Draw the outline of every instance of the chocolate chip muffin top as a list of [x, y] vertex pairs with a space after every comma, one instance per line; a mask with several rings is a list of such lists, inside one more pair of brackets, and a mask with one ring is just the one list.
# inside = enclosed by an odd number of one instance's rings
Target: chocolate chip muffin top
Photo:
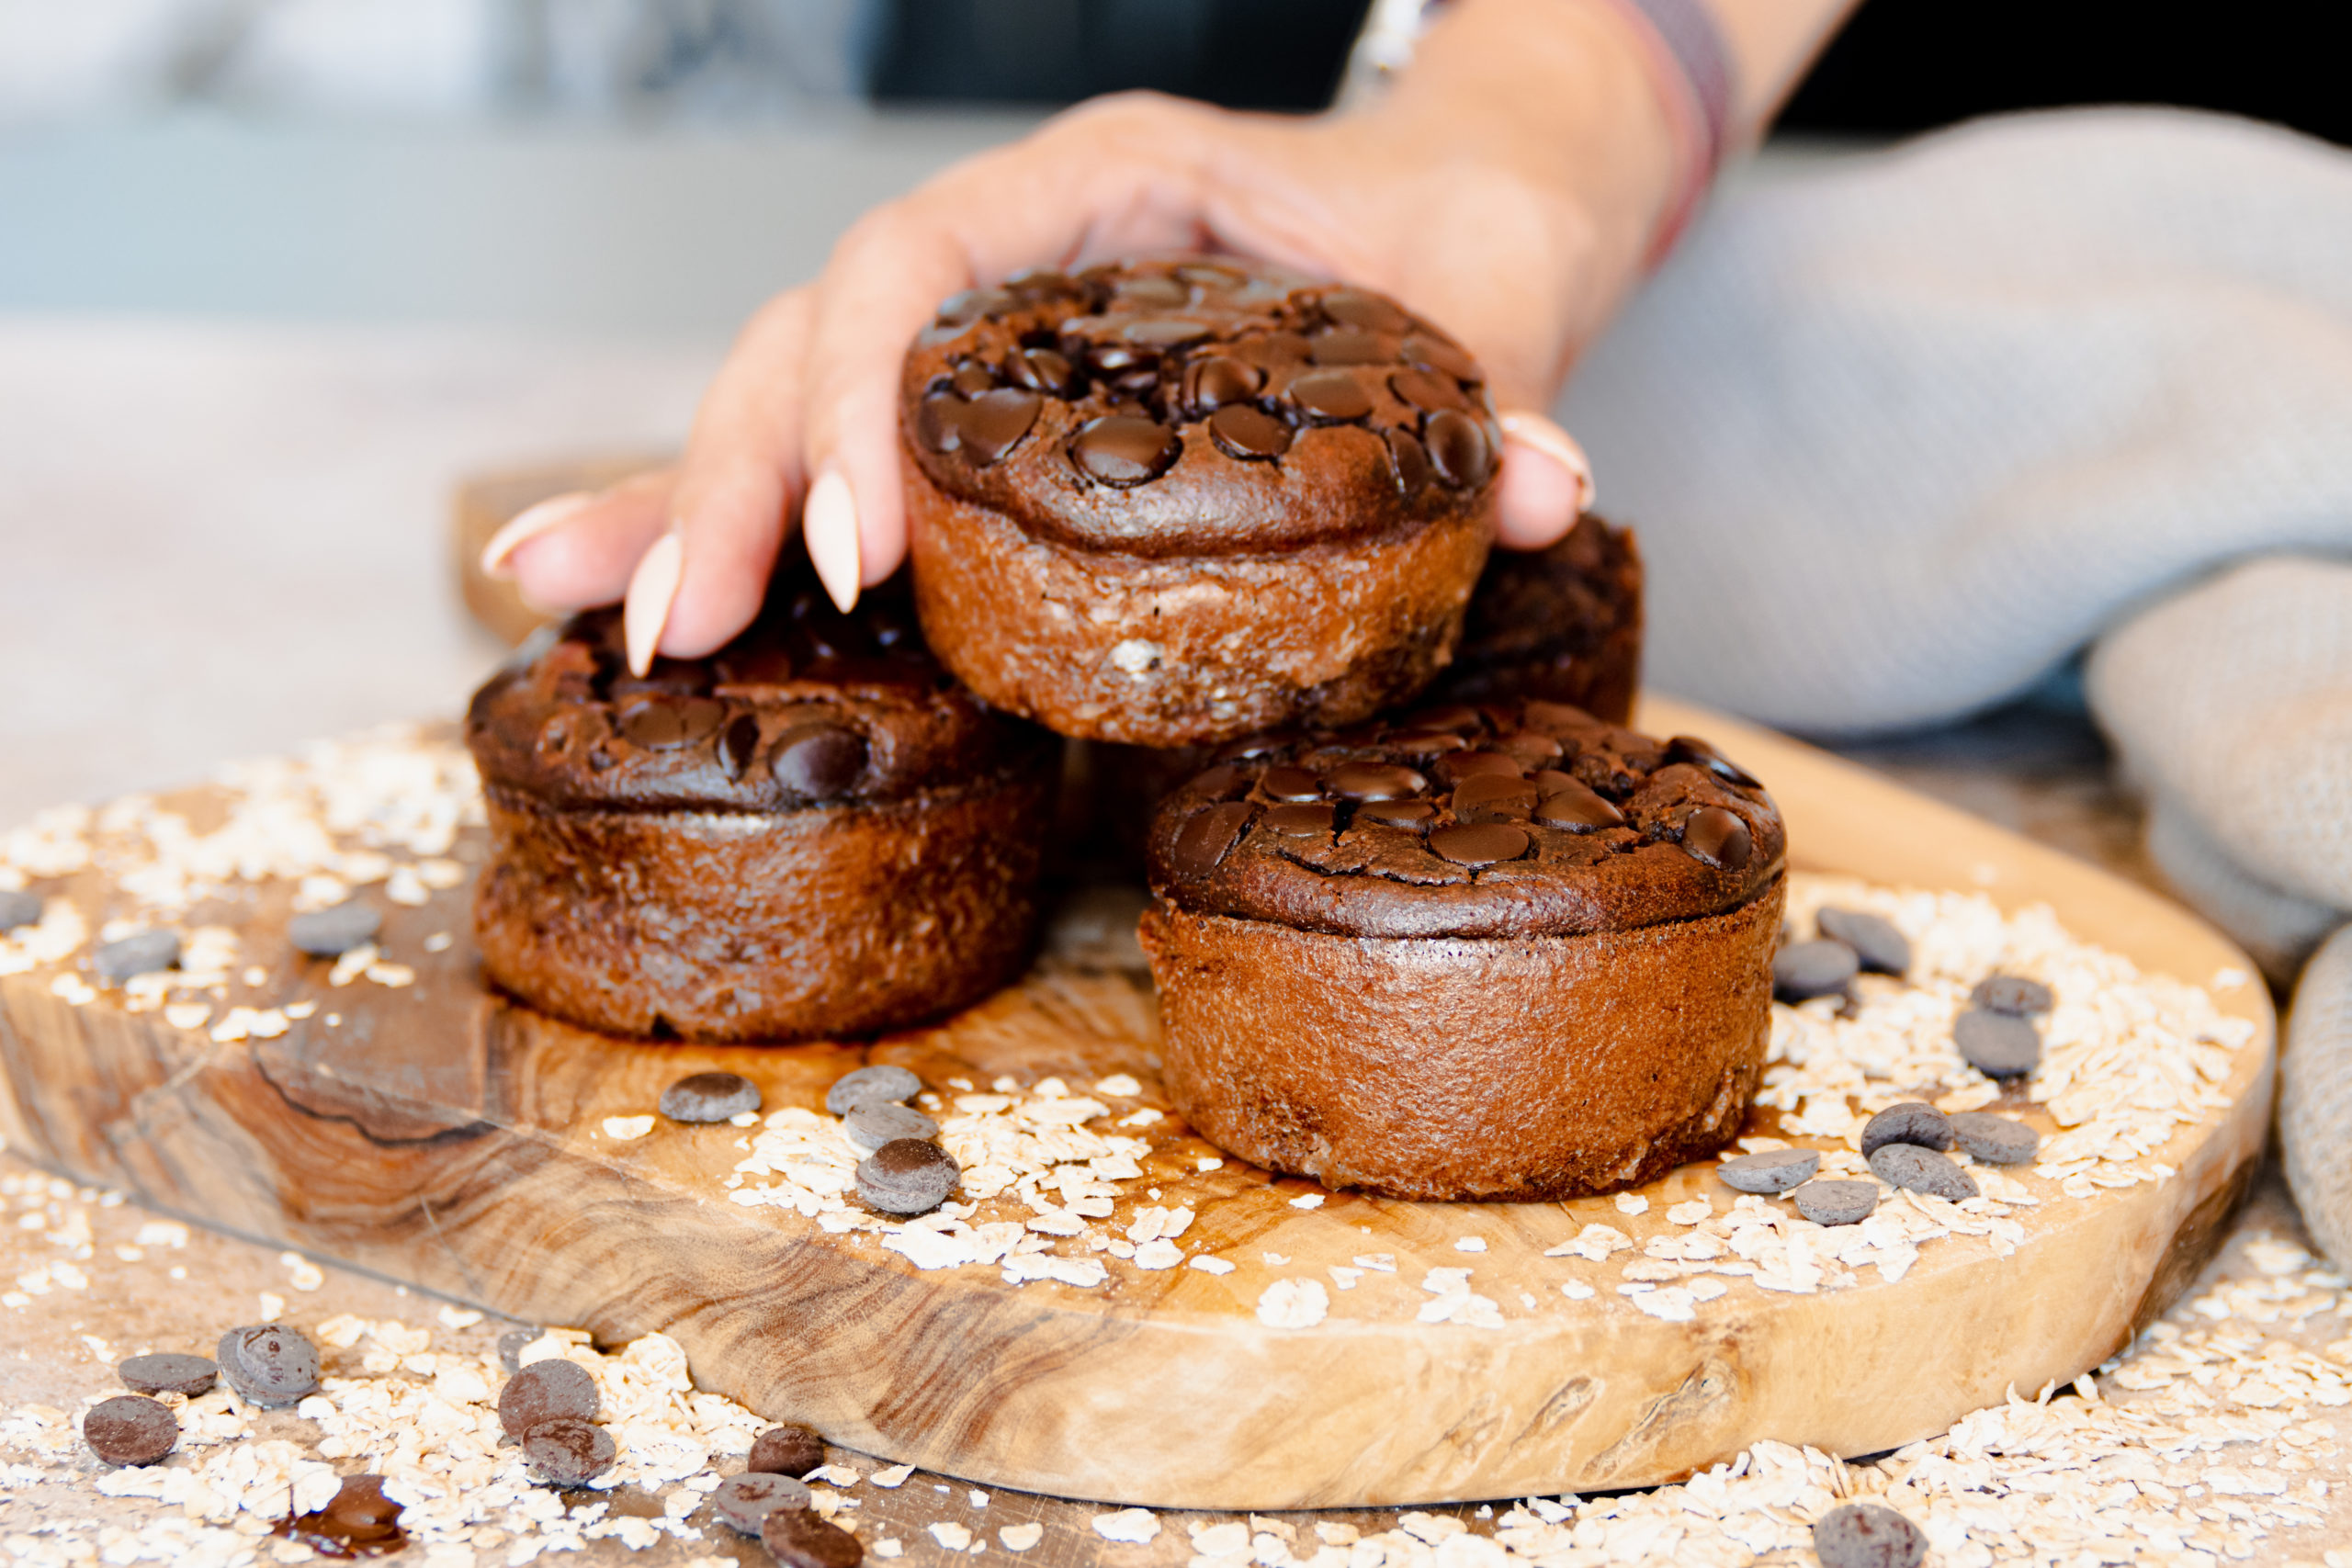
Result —
[[1227, 747], [1210, 767], [1168, 798], [1155, 816], [1148, 852], [1153, 890], [1186, 911], [1272, 921], [1320, 932], [1373, 937], [1510, 937], [1631, 929], [1701, 917], [1741, 906], [1781, 874], [1786, 841], [1778, 809], [1758, 782], [1700, 739], [1655, 740], [1563, 704], [1531, 702], [1431, 708], [1338, 733], [1259, 737]]
[[902, 432], [914, 461], [941, 491], [1003, 513], [1030, 533], [1072, 547], [1154, 557], [1273, 550], [1374, 536], [1483, 507], [1499, 463], [1500, 439], [1477, 363], [1447, 335], [1384, 296], [1223, 257], [1119, 262], [1078, 272], [1035, 271], [948, 299], [910, 350], [902, 376]]
[[836, 804], [892, 802], [995, 781], [1012, 770], [1039, 767], [1052, 740], [1044, 731], [992, 711], [944, 672], [922, 643], [904, 575], [865, 593], [848, 616], [836, 612], [804, 564], [782, 572], [760, 619], [731, 644], [703, 660], [658, 659], [643, 678], [628, 673], [619, 610], [589, 611], [532, 643], [475, 694], [468, 716], [468, 742], [488, 785], [532, 796], [544, 806], [778, 811]]

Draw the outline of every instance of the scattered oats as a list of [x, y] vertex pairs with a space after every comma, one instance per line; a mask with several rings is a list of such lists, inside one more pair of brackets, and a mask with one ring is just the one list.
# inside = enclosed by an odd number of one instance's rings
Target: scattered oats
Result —
[[1284, 1279], [1272, 1282], [1261, 1294], [1255, 1308], [1258, 1320], [1269, 1326], [1289, 1329], [1309, 1328], [1322, 1322], [1329, 1314], [1329, 1294], [1321, 1283], [1310, 1280]]
[[932, 1523], [928, 1528], [928, 1532], [941, 1548], [952, 1551], [962, 1551], [972, 1543], [972, 1532], [962, 1524], [947, 1521]]
[[1396, 1270], [1394, 1254], [1385, 1253], [1354, 1256], [1351, 1260], [1357, 1268], [1371, 1271], [1393, 1273]]
[[1666, 1217], [1669, 1224], [1687, 1226], [1700, 1224], [1713, 1215], [1713, 1207], [1712, 1201], [1702, 1196], [1670, 1207], [1666, 1212]]
[[1000, 1541], [1006, 1550], [1017, 1552], [1025, 1551], [1038, 1545], [1044, 1538], [1044, 1525], [1035, 1521], [1001, 1528], [998, 1532]]
[[436, 954], [447, 951], [454, 944], [453, 935], [446, 931], [430, 934], [424, 938], [421, 945], [425, 952]]
[[286, 1298], [272, 1292], [260, 1292], [257, 1300], [261, 1320], [266, 1323], [277, 1322], [281, 1319], [286, 1310]]
[[1482, 1253], [1487, 1250], [1487, 1245], [1485, 1238], [1476, 1236], [1463, 1236], [1455, 1240], [1453, 1247], [1456, 1251], [1465, 1253]]
[[482, 1321], [485, 1314], [476, 1310], [459, 1308], [453, 1305], [444, 1305], [438, 1310], [437, 1318], [444, 1327], [453, 1331], [468, 1328]]
[[1141, 1544], [1150, 1542], [1159, 1532], [1159, 1521], [1148, 1509], [1132, 1507], [1110, 1514], [1095, 1517], [1091, 1522], [1096, 1532], [1109, 1540]]
[[1097, 1081], [1093, 1088], [1096, 1093], [1117, 1098], [1131, 1099], [1141, 1095], [1142, 1087], [1138, 1080], [1127, 1074], [1122, 1073], [1110, 1076]]
[[872, 1484], [888, 1489], [895, 1489], [902, 1485], [914, 1472], [912, 1465], [899, 1464], [875, 1472], [866, 1478]]
[[[884, 1538], [874, 1542], [870, 1549], [873, 1555], [887, 1559], [895, 1559], [902, 1554], [902, 1543], [896, 1538]], [[734, 1568], [734, 1560], [722, 1560], [723, 1568]]]
[[172, 1027], [184, 1031], [193, 1031], [202, 1027], [210, 1016], [210, 1004], [203, 1002], [179, 1002], [166, 1005], [163, 1010], [165, 1020]]
[[1140, 1269], [1157, 1270], [1175, 1268], [1183, 1261], [1183, 1256], [1174, 1242], [1165, 1239], [1158, 1239], [1136, 1246], [1131, 1261]]
[[1221, 1168], [1225, 1163], [1221, 1157], [1214, 1156], [1200, 1156], [1196, 1161], [1196, 1169], [1204, 1173]]
[[1188, 1266], [1192, 1269], [1215, 1275], [1223, 1275], [1232, 1273], [1237, 1266], [1223, 1258], [1207, 1255], [1196, 1255], [1188, 1259]]
[[1354, 1289], [1363, 1276], [1364, 1270], [1360, 1269], [1336, 1265], [1327, 1267], [1327, 1271], [1332, 1279], [1336, 1288], [1342, 1291]]
[[1288, 1256], [1268, 1251], [1261, 1254], [1264, 1263], [1270, 1267], [1284, 1267], [1292, 1260]]
[[378, 961], [368, 965], [365, 970], [366, 977], [379, 985], [390, 988], [403, 987], [413, 984], [415, 976], [414, 970], [408, 965], [386, 961]]
[[655, 1119], [650, 1113], [645, 1115], [607, 1117], [602, 1121], [602, 1129], [606, 1136], [617, 1141], [632, 1141], [643, 1138], [652, 1130]]
[[1560, 1287], [1562, 1293], [1572, 1300], [1588, 1300], [1597, 1294], [1593, 1286], [1577, 1280], [1569, 1280], [1562, 1283]]
[[1631, 1192], [1620, 1192], [1614, 1198], [1615, 1207], [1622, 1213], [1630, 1216], [1643, 1214], [1649, 1208], [1649, 1200], [1642, 1195]]
[[309, 1292], [321, 1289], [325, 1282], [325, 1273], [314, 1263], [294, 1251], [280, 1253], [278, 1262], [288, 1271], [290, 1287], [299, 1292]]
[[1320, 1207], [1325, 1201], [1326, 1195], [1318, 1193], [1309, 1193], [1298, 1196], [1289, 1200], [1289, 1206], [1299, 1210], [1313, 1210]]

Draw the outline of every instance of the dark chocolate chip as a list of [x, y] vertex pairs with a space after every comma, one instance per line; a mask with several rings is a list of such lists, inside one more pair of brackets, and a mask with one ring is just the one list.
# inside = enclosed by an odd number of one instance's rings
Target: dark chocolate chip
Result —
[[758, 1111], [763, 1098], [756, 1085], [738, 1074], [708, 1070], [673, 1081], [662, 1091], [657, 1105], [662, 1115], [674, 1122], [700, 1124], [725, 1122], [734, 1116]]
[[1270, 798], [1281, 801], [1309, 801], [1320, 799], [1323, 792], [1321, 781], [1313, 773], [1303, 769], [1290, 766], [1277, 766], [1267, 771], [1261, 782], [1261, 787]]
[[1418, 832], [1427, 830], [1433, 823], [1437, 815], [1437, 808], [1430, 802], [1419, 800], [1398, 800], [1386, 802], [1372, 802], [1362, 806], [1354, 812], [1354, 821], [1359, 824], [1372, 824], [1400, 828]]
[[119, 983], [142, 974], [170, 969], [177, 965], [180, 953], [180, 938], [169, 930], [150, 929], [140, 931], [96, 948], [92, 958], [92, 967], [101, 977]]
[[218, 1367], [213, 1359], [191, 1354], [162, 1353], [130, 1357], [116, 1369], [125, 1385], [141, 1394], [176, 1393], [194, 1398], [210, 1390], [217, 1380]]
[[1504, 823], [1486, 823], [1436, 829], [1430, 834], [1429, 846], [1440, 857], [1453, 863], [1474, 867], [1482, 867], [1516, 859], [1526, 852], [1531, 840], [1523, 829]]
[[1089, 422], [1072, 438], [1069, 448], [1073, 464], [1083, 473], [1099, 482], [1121, 488], [1141, 484], [1158, 477], [1175, 462], [1182, 446], [1174, 431], [1148, 418], [1117, 413]]
[[273, 1531], [311, 1547], [321, 1557], [385, 1556], [404, 1548], [408, 1537], [399, 1527], [403, 1506], [384, 1495], [382, 1475], [356, 1474], [342, 1478], [336, 1493], [324, 1508], [277, 1523]]
[[1390, 378], [1391, 389], [1400, 400], [1425, 412], [1432, 412], [1443, 410], [1467, 410], [1470, 402], [1453, 378], [1419, 369], [1409, 368], [1394, 373]]
[[1316, 365], [1341, 367], [1383, 363], [1392, 358], [1392, 352], [1375, 333], [1353, 329], [1337, 329], [1315, 335], [1310, 341], [1310, 355]]
[[1621, 810], [1577, 779], [1548, 769], [1538, 775], [1536, 782], [1539, 798], [1532, 818], [1541, 825], [1578, 832], [1623, 825], [1626, 819]]
[[1333, 829], [1335, 818], [1334, 809], [1329, 804], [1313, 803], [1296, 803], [1274, 807], [1265, 813], [1261, 822], [1268, 830], [1282, 836], [1305, 838], [1324, 837]]
[[853, 1143], [870, 1152], [898, 1139], [931, 1139], [939, 1133], [939, 1124], [927, 1115], [909, 1106], [894, 1103], [859, 1106], [844, 1117], [844, 1131]]
[[722, 768], [730, 782], [740, 780], [747, 772], [756, 753], [760, 739], [760, 726], [755, 716], [747, 713], [733, 718], [722, 733], [718, 747], [718, 754]]
[[1413, 324], [1410, 315], [1396, 304], [1379, 295], [1344, 288], [1325, 294], [1319, 302], [1322, 312], [1329, 321], [1351, 327], [1395, 333], [1408, 332]]
[[1875, 1149], [1867, 1158], [1873, 1173], [1888, 1184], [1957, 1201], [1978, 1195], [1979, 1190], [1972, 1179], [1945, 1155], [1909, 1143], [1888, 1143]]
[[618, 716], [618, 727], [623, 736], [637, 746], [652, 750], [673, 750], [696, 744], [716, 733], [728, 716], [728, 705], [711, 698], [666, 696], [649, 699], [625, 707]]
[[1483, 721], [1478, 710], [1466, 705], [1446, 705], [1418, 711], [1407, 716], [1402, 722], [1417, 729], [1457, 731], [1479, 728]]
[[1867, 1157], [1882, 1146], [1892, 1144], [1905, 1144], [1933, 1150], [1948, 1150], [1954, 1146], [1954, 1136], [1948, 1117], [1935, 1106], [1919, 1100], [1893, 1105], [1869, 1118], [1860, 1135], [1860, 1152]]
[[1964, 1060], [1988, 1077], [2019, 1077], [2030, 1073], [2041, 1063], [2043, 1046], [2037, 1028], [2030, 1017], [1975, 1007], [1960, 1014], [1954, 1022], [1953, 1040]]
[[2031, 1162], [2037, 1153], [2041, 1135], [2030, 1126], [2013, 1119], [1987, 1112], [1973, 1111], [1952, 1114], [1949, 1119], [1959, 1147], [1982, 1164], [2015, 1165]]
[[1371, 412], [1372, 400], [1356, 376], [1345, 370], [1324, 370], [1302, 376], [1291, 382], [1285, 392], [1289, 400], [1317, 421], [1345, 422], [1362, 419]]
[[232, 1388], [249, 1404], [272, 1408], [293, 1405], [319, 1389], [320, 1359], [314, 1345], [298, 1331], [282, 1324], [234, 1327], [222, 1336], [214, 1357]]
[[1036, 348], [1008, 356], [1003, 367], [1005, 376], [1016, 384], [1034, 391], [1058, 396], [1066, 393], [1074, 380], [1074, 367], [1066, 356], [1053, 349]]
[[288, 921], [287, 930], [289, 943], [303, 953], [334, 958], [375, 939], [381, 928], [381, 917], [376, 909], [356, 898], [325, 909], [294, 915]]
[[1189, 818], [1179, 830], [1172, 850], [1172, 858], [1179, 874], [1195, 878], [1206, 876], [1217, 867], [1248, 826], [1251, 814], [1250, 807], [1243, 802], [1225, 802], [1211, 807]]
[[711, 1506], [719, 1519], [732, 1529], [747, 1536], [758, 1536], [766, 1516], [779, 1508], [802, 1509], [809, 1506], [813, 1498], [808, 1484], [789, 1475], [751, 1470], [727, 1478], [708, 1495]]
[[1698, 860], [1724, 870], [1737, 870], [1745, 866], [1752, 854], [1753, 842], [1749, 829], [1739, 817], [1719, 807], [1703, 807], [1692, 813], [1684, 825], [1681, 847]]
[[1816, 924], [1822, 936], [1843, 942], [1855, 951], [1862, 969], [1897, 976], [1906, 973], [1912, 958], [1910, 944], [1900, 930], [1884, 918], [1862, 911], [1826, 908], [1819, 911]]
[[942, 302], [935, 313], [935, 321], [941, 326], [961, 326], [985, 316], [998, 314], [1014, 304], [1012, 296], [999, 288], [977, 288], [960, 292]]
[[767, 1514], [760, 1536], [780, 1568], [857, 1568], [865, 1553], [855, 1536], [821, 1517], [812, 1509], [780, 1509]]
[[88, 1409], [82, 1421], [85, 1440], [100, 1460], [116, 1466], [141, 1466], [155, 1463], [169, 1454], [176, 1444], [180, 1429], [173, 1410], [157, 1400], [140, 1394], [128, 1394], [111, 1397]]
[[1814, 1551], [1824, 1568], [1917, 1568], [1925, 1557], [1928, 1542], [1923, 1531], [1896, 1510], [1875, 1503], [1848, 1502], [1830, 1509], [1815, 1524], [1813, 1534]]
[[771, 756], [770, 771], [776, 783], [792, 795], [813, 800], [831, 799], [847, 792], [862, 774], [868, 756], [864, 737], [841, 726], [820, 722], [796, 726], [778, 738]]
[[1184, 401], [1197, 417], [1231, 404], [1247, 403], [1263, 383], [1263, 373], [1256, 367], [1228, 355], [1216, 355], [1195, 359], [1186, 368], [1183, 382]]
[[921, 1092], [922, 1086], [919, 1077], [903, 1067], [887, 1065], [875, 1065], [858, 1068], [839, 1078], [830, 1087], [824, 1103], [829, 1113], [842, 1117], [862, 1106], [903, 1103]]
[[1404, 799], [1419, 795], [1428, 787], [1428, 780], [1417, 771], [1398, 765], [1370, 763], [1346, 763], [1335, 769], [1325, 776], [1324, 783], [1331, 794], [1347, 800], [1368, 801]]
[[956, 451], [961, 445], [961, 421], [966, 401], [951, 390], [943, 389], [927, 395], [918, 406], [915, 421], [917, 441], [932, 451], [944, 454]]
[[961, 418], [961, 454], [977, 467], [987, 468], [1005, 457], [1025, 437], [1035, 423], [1043, 401], [1036, 392], [1020, 388], [1002, 388], [977, 396], [966, 408]]
[[1479, 774], [1465, 781], [1453, 792], [1451, 807], [1458, 822], [1526, 820], [1533, 812], [1537, 800], [1536, 785], [1527, 781], [1498, 774]]
[[995, 375], [987, 366], [976, 360], [967, 359], [956, 365], [951, 379], [955, 389], [967, 399], [975, 399], [995, 389], [997, 383]]
[[1115, 286], [1116, 303], [1126, 308], [1162, 308], [1185, 305], [1191, 297], [1186, 286], [1169, 277], [1153, 274], [1122, 278]]
[[1871, 1215], [1878, 1203], [1879, 1189], [1875, 1183], [1854, 1180], [1813, 1180], [1807, 1181], [1794, 1189], [1794, 1204], [1799, 1213], [1807, 1220], [1826, 1226], [1855, 1224]]
[[1724, 1161], [1716, 1168], [1719, 1178], [1736, 1190], [1754, 1194], [1781, 1194], [1809, 1181], [1820, 1168], [1819, 1152], [1808, 1149], [1790, 1149], [1745, 1155]]
[[0, 934], [6, 934], [22, 927], [37, 924], [42, 917], [44, 901], [40, 896], [28, 891], [0, 889]]
[[1419, 494], [1430, 482], [1432, 471], [1426, 449], [1416, 434], [1402, 429], [1391, 429], [1385, 435], [1393, 472], [1400, 491], [1408, 498]]
[[888, 1213], [910, 1215], [928, 1213], [945, 1199], [961, 1175], [956, 1158], [934, 1144], [910, 1137], [885, 1143], [855, 1168], [855, 1182], [858, 1193], [870, 1206]]
[[1493, 743], [1493, 749], [1527, 767], [1543, 766], [1560, 760], [1564, 751], [1559, 742], [1549, 737], [1530, 731], [1523, 731], [1498, 736]]
[[754, 1441], [746, 1462], [747, 1471], [802, 1477], [825, 1463], [825, 1448], [820, 1435], [812, 1427], [801, 1423], [786, 1423], [762, 1432]]
[[1820, 940], [1792, 943], [1781, 949], [1774, 956], [1772, 966], [1775, 996], [1792, 1003], [1843, 991], [1860, 971], [1860, 961], [1854, 950], [1839, 941]]
[[1386, 737], [1385, 744], [1392, 749], [1408, 755], [1425, 757], [1464, 750], [1467, 744], [1457, 735], [1438, 731], [1408, 730]]
[[1125, 321], [1118, 328], [1118, 335], [1123, 342], [1151, 349], [1165, 351], [1195, 342], [1209, 335], [1210, 328], [1203, 322], [1190, 319], [1169, 317], [1151, 317]]
[[1705, 740], [1688, 736], [1675, 736], [1668, 743], [1666, 756], [1668, 763], [1684, 762], [1702, 766], [1731, 783], [1748, 788], [1761, 788], [1759, 781], [1723, 755]]
[[541, 1337], [543, 1330], [533, 1326], [521, 1326], [503, 1332], [496, 1342], [497, 1354], [503, 1369], [510, 1374], [519, 1371], [521, 1365], [520, 1358], [523, 1350]]
[[2031, 979], [1996, 973], [1980, 982], [1971, 990], [1970, 1000], [1973, 1006], [1996, 1012], [2022, 1016], [2050, 1011], [2055, 1002], [2048, 987]]
[[592, 1421], [599, 1411], [600, 1398], [592, 1375], [579, 1364], [559, 1357], [540, 1359], [526, 1365], [507, 1381], [499, 1396], [497, 1406], [503, 1429], [508, 1436], [519, 1438], [548, 1422], [559, 1420]]
[[1477, 420], [1460, 411], [1444, 410], [1429, 416], [1422, 434], [1439, 478], [1455, 489], [1475, 489], [1486, 482], [1493, 468], [1493, 452], [1484, 429]]
[[1278, 457], [1287, 451], [1293, 440], [1289, 425], [1245, 402], [1218, 408], [1207, 422], [1210, 434], [1220, 450], [1238, 460], [1260, 460]]
[[1408, 363], [1451, 375], [1460, 381], [1475, 384], [1484, 381], [1484, 376], [1476, 360], [1464, 351], [1443, 339], [1423, 334], [1406, 337], [1400, 348], [1400, 356]]
[[559, 1417], [543, 1422], [520, 1437], [526, 1462], [548, 1483], [561, 1488], [581, 1487], [612, 1467], [616, 1459], [616, 1446], [606, 1429], [581, 1419]]

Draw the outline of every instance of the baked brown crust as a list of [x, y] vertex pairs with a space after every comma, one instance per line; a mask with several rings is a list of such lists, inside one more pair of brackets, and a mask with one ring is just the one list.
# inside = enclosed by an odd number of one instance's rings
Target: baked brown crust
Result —
[[1480, 702], [1501, 698], [1537, 698], [1576, 705], [1614, 724], [1629, 722], [1637, 688], [1644, 629], [1643, 566], [1633, 533], [1589, 513], [1558, 543], [1541, 552], [1494, 551], [1469, 602], [1464, 630], [1452, 663], [1430, 686], [1425, 700]]
[[1500, 439], [1476, 362], [1433, 327], [1381, 297], [1235, 263], [1178, 259], [1115, 264], [1076, 274], [1037, 273], [950, 301], [909, 353], [901, 380], [910, 547], [924, 632], [946, 665], [989, 701], [1070, 735], [1163, 747], [1225, 739], [1275, 722], [1347, 723], [1419, 688], [1447, 660], [1489, 541]]
[[1059, 752], [1050, 736], [991, 711], [951, 681], [921, 645], [903, 581], [869, 594], [853, 617], [834, 613], [801, 565], [780, 581], [758, 624], [707, 660], [658, 661], [646, 678], [626, 672], [616, 612], [591, 612], [534, 647], [475, 694], [467, 736], [483, 777], [494, 858], [476, 890], [476, 934], [489, 977], [532, 1006], [594, 1029], [659, 1038], [731, 1040], [854, 1034], [914, 1021], [971, 1001], [1012, 978], [1025, 960], [1035, 928], [1035, 886]]

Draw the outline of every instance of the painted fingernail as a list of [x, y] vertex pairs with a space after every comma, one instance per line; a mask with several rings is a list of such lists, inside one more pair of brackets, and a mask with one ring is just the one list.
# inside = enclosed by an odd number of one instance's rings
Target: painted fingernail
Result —
[[657, 649], [683, 576], [683, 536], [674, 526], [655, 541], [639, 560], [627, 590], [624, 611], [624, 626], [628, 665], [634, 675], [647, 674]]
[[501, 579], [512, 576], [507, 565], [511, 557], [523, 544], [573, 519], [600, 498], [593, 492], [570, 492], [538, 502], [514, 517], [495, 533], [482, 551], [479, 566], [485, 575]]
[[812, 485], [803, 510], [803, 529], [806, 547], [821, 583], [840, 610], [847, 613], [859, 599], [860, 549], [855, 502], [846, 479], [837, 470], [828, 469]]
[[1590, 461], [1578, 443], [1551, 420], [1540, 414], [1516, 412], [1501, 414], [1499, 422], [1507, 439], [1521, 443], [1558, 461], [1575, 477], [1577, 486], [1577, 514], [1589, 512], [1594, 504], [1595, 488]]

